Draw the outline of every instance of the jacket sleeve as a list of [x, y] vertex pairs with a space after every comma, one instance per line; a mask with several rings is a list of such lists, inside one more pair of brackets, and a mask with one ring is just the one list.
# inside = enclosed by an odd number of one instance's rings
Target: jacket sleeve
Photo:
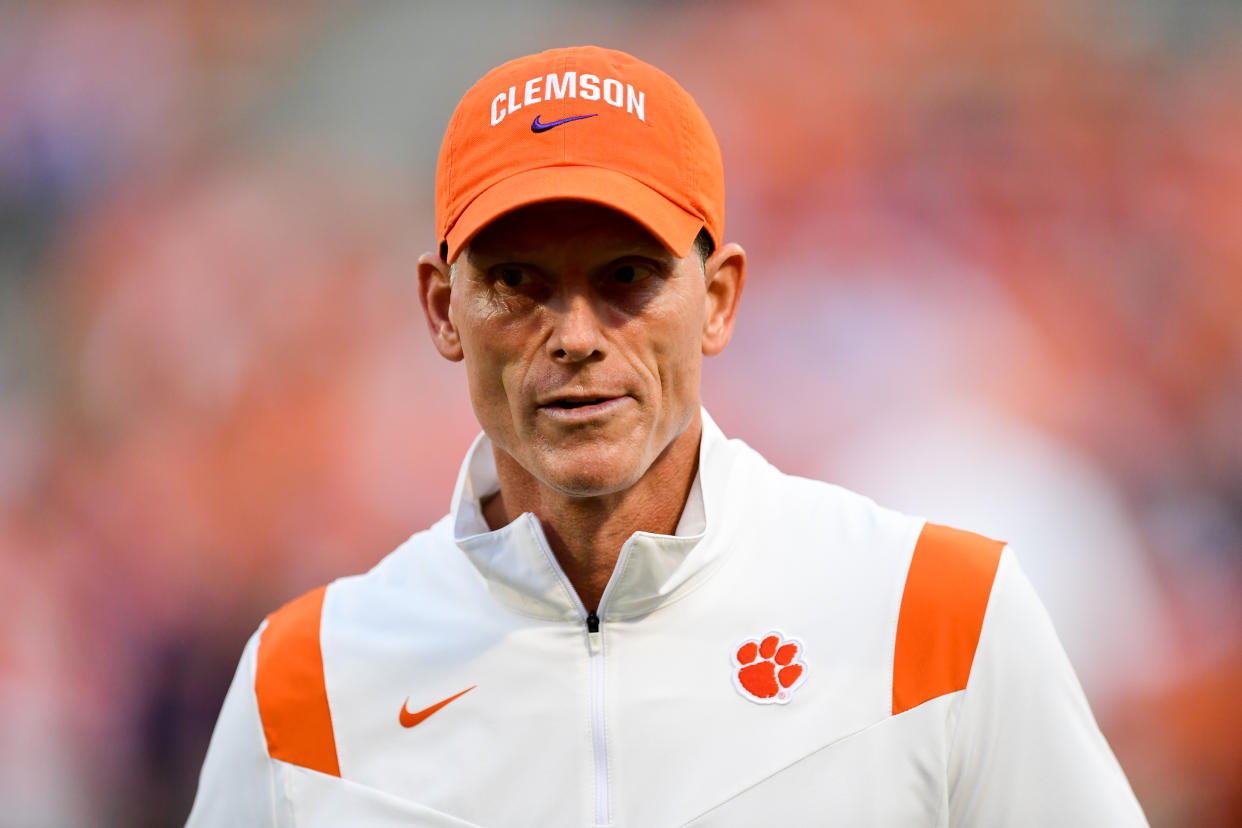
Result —
[[1010, 550], [1006, 549], [999, 565], [948, 756], [950, 826], [1143, 826], [1148, 825], [1131, 787], [1093, 717], [1084, 694], [1046, 612]]
[[200, 775], [198, 790], [186, 828], [206, 828], [210, 826], [258, 826], [275, 824], [273, 764], [268, 754], [255, 691], [255, 670], [261, 627], [247, 643], [215, 727]]

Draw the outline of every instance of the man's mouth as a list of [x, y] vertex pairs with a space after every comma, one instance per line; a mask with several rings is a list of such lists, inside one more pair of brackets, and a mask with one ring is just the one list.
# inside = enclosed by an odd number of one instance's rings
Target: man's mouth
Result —
[[591, 398], [567, 399], [561, 399], [552, 401], [549, 406], [564, 409], [574, 409], [603, 403], [615, 398], [609, 397], [593, 397]]
[[576, 422], [585, 418], [589, 419], [610, 413], [626, 399], [626, 394], [616, 395], [578, 395], [553, 398], [539, 405], [539, 410], [557, 419]]

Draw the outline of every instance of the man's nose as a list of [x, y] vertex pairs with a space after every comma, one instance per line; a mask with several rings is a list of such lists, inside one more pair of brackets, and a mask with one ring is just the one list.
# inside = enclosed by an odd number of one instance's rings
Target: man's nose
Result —
[[560, 362], [573, 363], [588, 360], [601, 353], [603, 341], [600, 319], [590, 297], [583, 293], [574, 292], [567, 296], [555, 318], [554, 329], [548, 343], [552, 358]]

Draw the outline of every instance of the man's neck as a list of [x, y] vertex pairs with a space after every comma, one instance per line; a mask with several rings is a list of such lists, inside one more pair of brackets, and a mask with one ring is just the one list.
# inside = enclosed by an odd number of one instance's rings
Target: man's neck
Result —
[[531, 476], [504, 451], [494, 450], [501, 491], [483, 501], [483, 514], [491, 530], [500, 528], [524, 512], [532, 512], [540, 521], [550, 547], [587, 610], [596, 610], [618, 559], [622, 545], [636, 532], [674, 534], [697, 472], [701, 425], [697, 422], [667, 447], [638, 482], [623, 491], [592, 497], [570, 496], [546, 486]]

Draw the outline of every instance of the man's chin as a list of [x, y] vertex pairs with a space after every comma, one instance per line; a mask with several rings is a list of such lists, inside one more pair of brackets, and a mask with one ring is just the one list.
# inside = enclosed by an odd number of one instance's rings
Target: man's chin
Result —
[[583, 498], [598, 497], [613, 494], [631, 487], [642, 476], [632, 459], [627, 458], [625, 462], [617, 461], [609, 462], [595, 452], [579, 457], [560, 457], [554, 466], [545, 468], [539, 477], [544, 484], [567, 496]]
[[621, 492], [631, 487], [636, 481], [630, 477], [582, 475], [580, 474], [544, 482], [562, 494], [571, 497], [584, 499], [607, 496]]

